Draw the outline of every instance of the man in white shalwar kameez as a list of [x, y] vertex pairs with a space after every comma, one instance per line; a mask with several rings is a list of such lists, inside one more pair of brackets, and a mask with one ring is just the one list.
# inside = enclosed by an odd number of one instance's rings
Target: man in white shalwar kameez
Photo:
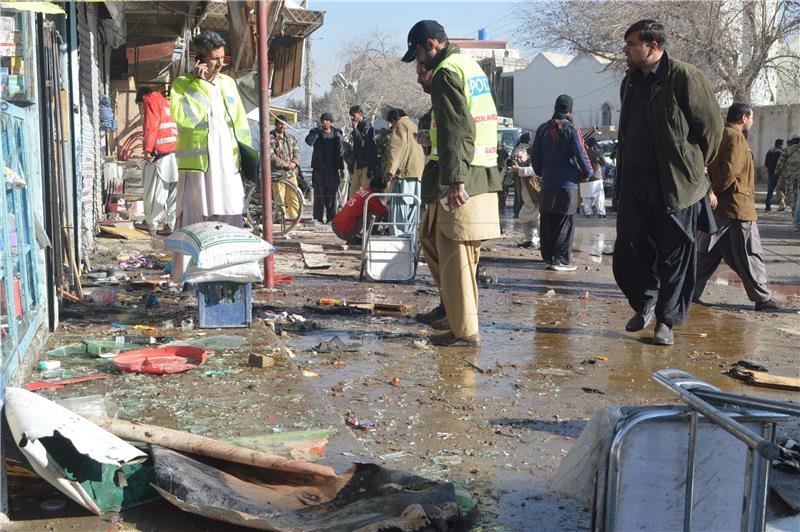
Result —
[[[230, 80], [224, 80], [220, 71], [224, 63], [224, 42], [215, 32], [202, 32], [192, 43], [197, 47], [198, 59], [192, 75], [206, 83], [204, 92], [210, 95], [207, 118], [208, 122], [207, 168], [206, 172], [194, 171], [180, 171], [177, 196], [176, 229], [205, 221], [218, 221], [242, 228], [245, 195], [235, 151], [238, 147], [233, 121], [226, 106], [225, 98], [239, 98], [238, 94], [223, 94], [222, 81], [230, 85]], [[180, 283], [188, 261], [184, 255], [176, 253], [173, 258], [173, 282]], [[209, 38], [212, 49], [204, 49], [197, 42], [205, 34], [214, 34]], [[202, 44], [208, 46], [204, 40]]]

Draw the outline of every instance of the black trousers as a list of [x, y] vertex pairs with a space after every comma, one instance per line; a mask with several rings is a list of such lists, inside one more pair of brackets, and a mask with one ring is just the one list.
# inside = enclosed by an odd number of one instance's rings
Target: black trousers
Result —
[[572, 264], [571, 255], [574, 232], [574, 214], [577, 207], [577, 191], [573, 189], [561, 189], [544, 187], [540, 196], [540, 224], [539, 228], [540, 244], [540, 251], [545, 262], [555, 264]]
[[695, 237], [701, 206], [700, 202], [675, 213], [667, 213], [660, 191], [655, 187], [648, 189], [628, 189], [621, 191], [617, 223], [617, 239], [615, 243], [612, 268], [616, 282], [627, 298], [631, 307], [638, 312], [654, 307], [657, 321], [671, 327], [682, 323], [688, 310], [695, 285], [697, 258]]
[[325, 222], [332, 221], [336, 213], [336, 203], [338, 188], [337, 186], [327, 186], [315, 183], [313, 187], [314, 191], [313, 214], [315, 220], [323, 223], [323, 212], [325, 215]]

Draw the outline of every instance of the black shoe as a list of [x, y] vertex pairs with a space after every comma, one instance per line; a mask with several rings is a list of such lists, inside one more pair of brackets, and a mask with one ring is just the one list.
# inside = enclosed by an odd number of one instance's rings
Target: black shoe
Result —
[[440, 303], [438, 306], [428, 312], [424, 313], [419, 313], [415, 315], [415, 320], [422, 323], [429, 325], [436, 321], [440, 320], [446, 317], [444, 306]]
[[761, 312], [771, 312], [780, 310], [781, 307], [772, 299], [761, 302], [755, 302], [755, 310]]
[[654, 345], [668, 346], [674, 344], [674, 340], [673, 333], [670, 327], [663, 323], [657, 323], [654, 333], [653, 342]]
[[765, 213], [768, 213], [772, 211], [773, 210], [769, 207], [766, 207], [764, 210]]
[[652, 320], [654, 316], [654, 309], [652, 307], [642, 312], [637, 312], [628, 322], [625, 327], [625, 330], [629, 332], [635, 332], [643, 330]]

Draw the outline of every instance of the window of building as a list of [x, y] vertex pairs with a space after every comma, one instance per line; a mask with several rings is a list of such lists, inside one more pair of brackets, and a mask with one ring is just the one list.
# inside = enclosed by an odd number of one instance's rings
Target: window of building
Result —
[[604, 103], [601, 108], [602, 117], [601, 120], [601, 126], [612, 126], [612, 106], [608, 103]]

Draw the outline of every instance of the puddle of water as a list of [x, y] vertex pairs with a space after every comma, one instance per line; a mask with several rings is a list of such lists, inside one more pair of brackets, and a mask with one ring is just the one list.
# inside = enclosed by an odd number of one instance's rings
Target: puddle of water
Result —
[[[734, 286], [739, 288], [743, 288], [743, 283], [737, 274], [722, 263], [711, 279], [710, 282], [725, 286]], [[800, 297], [800, 284], [781, 283], [769, 282], [768, 287], [773, 294], [784, 297]]]

